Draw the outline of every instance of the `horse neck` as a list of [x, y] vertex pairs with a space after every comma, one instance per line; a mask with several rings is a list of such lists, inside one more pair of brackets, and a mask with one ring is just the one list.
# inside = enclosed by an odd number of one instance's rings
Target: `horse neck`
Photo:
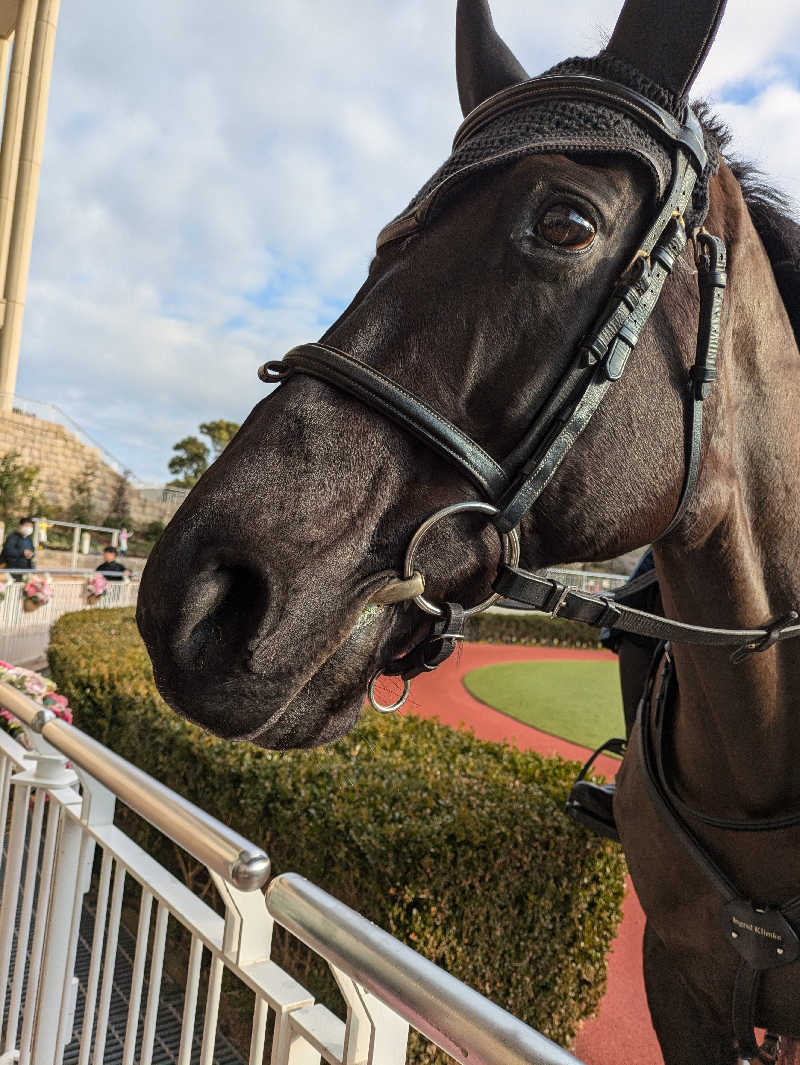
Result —
[[[728, 171], [720, 176], [713, 231], [728, 233], [729, 255], [728, 313], [720, 359], [723, 364], [711, 435], [691, 524], [682, 541], [663, 544], [655, 552], [666, 613], [685, 621], [719, 627], [755, 628], [800, 606], [800, 525], [796, 501], [796, 481], [800, 458], [800, 434], [797, 430], [795, 398], [800, 387], [800, 354], [765, 253], [738, 188]], [[790, 640], [762, 653], [751, 654], [739, 666], [729, 663], [730, 651], [676, 644], [674, 651], [680, 691], [674, 726], [675, 759], [680, 784], [688, 794], [704, 795], [714, 810], [747, 815], [762, 814], [790, 802], [800, 803], [800, 729], [796, 720], [800, 703], [800, 641]]]

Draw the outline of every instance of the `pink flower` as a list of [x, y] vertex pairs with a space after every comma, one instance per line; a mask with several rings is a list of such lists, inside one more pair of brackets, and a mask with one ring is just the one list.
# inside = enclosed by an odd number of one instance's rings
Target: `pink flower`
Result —
[[13, 669], [13, 667], [10, 663], [0, 660], [0, 668], [7, 669]]
[[37, 674], [32, 674], [25, 679], [25, 691], [31, 695], [38, 696], [45, 694], [50, 689], [46, 679]]

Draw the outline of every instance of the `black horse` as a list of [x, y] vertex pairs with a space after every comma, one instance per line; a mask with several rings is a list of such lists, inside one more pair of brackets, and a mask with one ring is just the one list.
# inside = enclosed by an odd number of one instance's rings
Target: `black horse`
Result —
[[[732, 664], [726, 647], [676, 642], [653, 674], [619, 779], [615, 813], [632, 874], [648, 918], [644, 964], [651, 1011], [667, 1065], [727, 1065], [754, 1053], [752, 1023], [783, 1035], [783, 1061], [793, 1060], [800, 1031], [800, 976], [789, 902], [800, 892], [800, 827], [784, 813], [800, 808], [799, 656], [791, 612], [800, 600], [800, 517], [795, 496], [800, 461], [797, 228], [768, 194], [724, 161], [719, 127], [694, 117], [686, 97], [721, 17], [721, 0], [628, 0], [607, 49], [594, 58], [569, 60], [531, 80], [494, 31], [485, 0], [460, 0], [457, 37], [458, 92], [467, 118], [450, 159], [382, 236], [366, 282], [320, 344], [299, 348], [272, 372], [284, 383], [255, 408], [235, 439], [196, 486], [152, 554], [142, 581], [138, 616], [160, 689], [176, 709], [218, 733], [277, 748], [325, 743], [354, 725], [370, 679], [381, 669], [408, 674], [460, 633], [460, 608], [447, 608], [438, 631], [407, 597], [424, 589], [428, 601], [472, 604], [489, 595], [501, 552], [486, 514], [464, 513], [440, 523], [418, 545], [410, 572], [399, 573], [410, 537], [425, 519], [451, 504], [481, 496], [505, 537], [517, 527], [526, 570], [573, 560], [612, 556], [652, 541], [666, 614], [684, 623], [749, 631], [748, 646]], [[624, 622], [614, 604], [583, 606], [551, 587], [539, 604], [593, 613], [590, 621]], [[500, 590], [535, 588], [507, 541]], [[722, 882], [754, 907], [728, 912]], [[669, 820], [678, 803], [697, 854]], [[400, 599], [365, 621], [362, 611], [377, 599]]]

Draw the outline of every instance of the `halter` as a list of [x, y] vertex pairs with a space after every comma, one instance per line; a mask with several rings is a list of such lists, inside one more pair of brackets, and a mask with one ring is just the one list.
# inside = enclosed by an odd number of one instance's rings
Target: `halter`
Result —
[[[701, 124], [688, 106], [683, 124], [647, 97], [621, 84], [588, 74], [544, 76], [512, 87], [490, 97], [467, 117], [455, 136], [456, 147], [492, 119], [540, 100], [577, 99], [609, 105], [633, 118], [672, 151], [672, 181], [633, 258], [588, 335], [581, 341], [570, 365], [514, 448], [500, 464], [465, 432], [404, 387], [354, 355], [322, 342], [301, 345], [259, 369], [261, 381], [280, 384], [297, 373], [313, 376], [349, 394], [421, 440], [469, 479], [483, 498], [443, 509], [427, 519], [412, 539], [406, 557], [403, 580], [390, 587], [393, 601], [408, 598], [439, 618], [421, 644], [372, 677], [368, 698], [376, 711], [393, 712], [407, 699], [411, 678], [442, 663], [463, 636], [463, 621], [504, 596], [559, 616], [677, 641], [738, 645], [741, 656], [800, 633], [796, 615], [759, 630], [723, 630], [683, 624], [612, 603], [609, 599], [575, 592], [557, 582], [518, 568], [519, 546], [517, 525], [538, 499], [616, 381], [620, 379], [667, 280], [688, 239], [684, 217], [707, 160]], [[477, 510], [488, 515], [503, 540], [503, 557], [491, 597], [466, 610], [457, 604], [433, 605], [419, 590], [420, 576], [412, 566], [418, 541], [436, 521], [461, 510]], [[689, 372], [690, 411], [686, 436], [686, 467], [675, 515], [657, 539], [665, 537], [677, 527], [694, 492], [700, 468], [703, 404], [715, 379], [724, 288], [727, 282], [725, 245], [719, 238], [699, 228], [694, 234], [700, 292], [700, 312], [695, 363]], [[424, 223], [430, 203], [426, 200], [419, 209], [392, 222], [378, 237], [378, 246], [413, 233]], [[403, 678], [405, 688], [398, 702], [382, 707], [373, 690], [380, 672]]]

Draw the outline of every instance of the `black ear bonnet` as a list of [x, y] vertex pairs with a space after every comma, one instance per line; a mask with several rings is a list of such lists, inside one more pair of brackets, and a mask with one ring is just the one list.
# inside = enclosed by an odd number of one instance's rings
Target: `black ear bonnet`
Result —
[[[407, 208], [379, 234], [378, 245], [415, 231], [432, 217], [432, 209], [443, 202], [444, 194], [479, 171], [508, 164], [524, 156], [543, 153], [582, 155], [617, 153], [634, 157], [645, 166], [652, 177], [655, 195], [659, 201], [669, 186], [672, 175], [674, 142], [613, 101], [585, 97], [580, 91], [545, 100], [535, 89], [554, 75], [590, 75], [629, 88], [659, 107], [681, 125], [686, 122], [689, 105], [686, 94], [712, 39], [723, 5], [717, 0], [697, 3], [696, 8], [708, 7], [704, 17], [697, 16], [692, 39], [674, 58], [675, 68], [666, 76], [661, 55], [661, 83], [654, 80], [618, 53], [634, 47], [643, 21], [652, 34], [652, 12], [643, 20], [642, 3], [628, 0], [608, 48], [595, 57], [566, 59], [538, 77], [505, 87], [477, 106], [467, 117], [457, 133], [451, 155], [408, 204]], [[703, 130], [705, 162], [694, 189], [687, 225], [692, 229], [701, 224], [708, 210], [708, 185], [720, 162], [715, 137]], [[662, 0], [658, 10], [675, 5], [685, 7], [682, 0]], [[669, 84], [682, 86], [685, 91], [678, 94]], [[476, 121], [476, 116], [489, 111], [484, 121]]]

